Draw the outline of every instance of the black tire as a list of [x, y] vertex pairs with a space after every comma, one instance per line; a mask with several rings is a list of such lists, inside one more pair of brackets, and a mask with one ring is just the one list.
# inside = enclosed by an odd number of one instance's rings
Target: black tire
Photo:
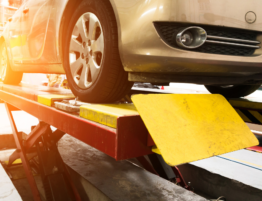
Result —
[[229, 87], [215, 86], [205, 85], [207, 86], [205, 86], [210, 93], [215, 94], [220, 94], [227, 98], [237, 98], [247, 96], [247, 95], [251, 94], [257, 90], [261, 85], [233, 85]]
[[[63, 63], [64, 67], [70, 87], [75, 96], [77, 96], [80, 100], [90, 102], [100, 103], [105, 102], [113, 102], [119, 100], [126, 95], [133, 85], [133, 82], [128, 82], [128, 73], [124, 71], [124, 69], [120, 58], [118, 46], [118, 38], [117, 25], [113, 10], [109, 2], [110, 1], [98, 0], [85, 0], [75, 7], [75, 11], [65, 20], [68, 21], [68, 25], [65, 30], [63, 39], [64, 43], [63, 50]], [[98, 76], [95, 81], [89, 88], [85, 89], [80, 88], [75, 82], [71, 73], [69, 61], [69, 48], [71, 36], [74, 27], [77, 21], [81, 16], [87, 12], [95, 14], [101, 23], [102, 28], [104, 36], [104, 56], [101, 64], [101, 68]]]
[[7, 51], [6, 48], [6, 46], [4, 42], [2, 42], [0, 46], [0, 61], [1, 59], [0, 66], [0, 80], [5, 84], [9, 84], [16, 85], [20, 83], [22, 79], [23, 75], [23, 73], [21, 72], [16, 72], [12, 70], [10, 64]]

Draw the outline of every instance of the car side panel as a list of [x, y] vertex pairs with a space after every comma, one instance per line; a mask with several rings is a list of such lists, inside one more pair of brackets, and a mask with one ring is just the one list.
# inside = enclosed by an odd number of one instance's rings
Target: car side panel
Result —
[[[65, 73], [63, 68], [62, 61], [62, 52], [60, 47], [63, 45], [60, 40], [61, 29], [61, 25], [63, 18], [67, 13], [65, 13], [65, 9], [69, 2], [70, 1], [76, 1], [74, 0], [49, 0], [52, 1], [52, 6], [49, 5], [46, 9], [50, 10], [50, 15], [49, 20], [47, 26], [45, 39], [44, 44], [42, 40], [38, 41], [40, 44], [39, 46], [43, 45], [42, 48], [38, 48], [38, 51], [31, 51], [36, 50], [36, 47], [31, 48], [30, 45], [23, 47], [26, 55], [21, 59], [15, 63], [12, 63], [13, 70], [26, 72], [33, 73]], [[32, 43], [34, 47], [33, 39], [34, 41], [38, 35], [41, 39], [41, 33], [40, 35], [35, 32], [30, 32], [31, 36], [37, 36], [35, 37], [31, 37]], [[119, 21], [114, 2], [114, 0], [109, 0], [114, 8], [116, 14], [117, 22]], [[35, 23], [31, 29], [38, 30]], [[119, 34], [121, 33], [120, 26], [118, 26], [119, 30]]]
[[22, 57], [22, 41], [25, 41], [21, 38], [23, 38], [21, 31], [22, 15], [22, 8], [23, 10], [22, 6], [12, 17], [12, 21], [8, 23], [5, 30], [4, 31], [3, 35], [8, 39], [6, 42], [6, 44], [8, 48], [10, 51], [11, 58], [15, 59], [13, 60], [21, 59]]
[[[27, 50], [27, 58], [31, 56], [31, 59], [23, 60], [19, 63], [13, 63], [12, 68], [13, 70], [26, 72], [33, 73], [65, 73], [62, 65], [61, 58], [58, 51], [58, 42], [57, 33], [59, 32], [60, 24], [59, 18], [60, 18], [67, 1], [62, 0], [48, 0], [53, 4], [48, 4], [44, 11], [46, 10], [50, 11], [49, 16], [48, 22], [46, 21], [47, 27], [46, 25], [45, 39], [39, 41], [41, 48], [40, 47], [37, 55], [35, 52], [35, 58], [28, 53], [28, 47]], [[33, 33], [37, 33], [39, 26], [35, 26], [30, 29], [34, 30], [35, 28], [36, 32], [31, 32], [31, 40], [33, 41], [35, 37], [40, 35]], [[41, 16], [37, 16], [35, 20], [37, 20], [37, 18], [41, 18]], [[43, 29], [42, 32], [43, 34]], [[39, 55], [40, 52], [40, 57]]]
[[46, 42], [47, 29], [49, 21], [50, 14], [52, 9], [52, 0], [28, 0], [24, 7], [29, 9], [28, 12], [22, 14], [22, 35], [26, 38], [25, 43], [22, 48], [23, 50], [23, 55], [22, 59], [23, 63], [29, 63], [36, 61], [36, 63], [49, 63], [51, 62], [44, 57], [47, 55], [43, 54], [45, 48], [47, 48], [45, 44]]
[[[135, 72], [204, 72], [226, 72], [235, 71], [237, 65], [241, 65], [248, 71], [247, 66], [250, 65], [250, 69], [254, 66], [252, 72], [255, 72], [258, 66], [262, 65], [262, 56], [249, 57], [231, 56], [198, 53], [169, 47], [158, 36], [153, 25], [152, 21], [160, 21], [183, 22], [240, 28], [261, 31], [262, 15], [260, 11], [262, 4], [261, 0], [230, 0], [232, 1], [224, 0], [160, 0], [109, 0], [114, 10], [118, 26], [119, 40], [119, 48], [120, 54], [125, 70]], [[60, 47], [63, 44], [59, 41], [60, 31], [60, 27], [66, 6], [70, 0], [53, 0], [53, 6], [47, 31], [51, 32], [46, 40], [51, 42], [45, 45], [44, 51], [48, 51], [51, 53], [46, 52], [46, 60], [57, 66], [55, 68], [46, 66], [46, 68], [35, 70], [41, 72], [45, 70], [57, 72], [63, 72]], [[248, 24], [245, 20], [245, 14], [251, 10], [257, 14], [257, 21], [253, 24]], [[203, 68], [201, 63], [212, 63], [211, 68]], [[228, 64], [224, 69], [217, 65], [219, 63]], [[237, 10], [234, 5], [238, 5]]]

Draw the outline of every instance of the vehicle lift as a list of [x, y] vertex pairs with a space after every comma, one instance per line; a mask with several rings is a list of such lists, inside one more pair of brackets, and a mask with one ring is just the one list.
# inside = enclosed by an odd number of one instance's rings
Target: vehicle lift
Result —
[[[41, 199], [33, 174], [32, 169], [37, 169], [41, 176], [45, 191], [45, 197], [47, 201], [68, 200], [84, 200], [79, 194], [58, 151], [57, 143], [66, 133], [99, 150], [119, 161], [127, 159], [136, 158], [145, 169], [164, 178], [174, 182], [187, 189], [192, 190], [190, 186], [185, 182], [176, 165], [182, 164], [257, 145], [258, 141], [243, 121], [262, 124], [262, 103], [238, 99], [227, 100], [220, 95], [202, 94], [155, 94], [141, 95], [139, 90], [133, 94], [140, 93], [131, 97], [133, 104], [131, 104], [130, 96], [125, 99], [123, 103], [109, 104], [90, 104], [77, 101], [69, 90], [21, 84], [17, 86], [7, 85], [0, 83], [0, 97], [5, 103], [8, 114], [10, 120], [17, 149], [10, 157], [8, 167], [20, 157], [35, 201]], [[11, 111], [22, 110], [39, 119], [39, 125], [33, 126], [29, 136], [18, 131]], [[57, 128], [54, 132], [50, 126]]]

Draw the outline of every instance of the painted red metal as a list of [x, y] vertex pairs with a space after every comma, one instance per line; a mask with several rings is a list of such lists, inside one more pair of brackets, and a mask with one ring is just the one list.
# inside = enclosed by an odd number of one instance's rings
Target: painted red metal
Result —
[[34, 116], [40, 120], [59, 129], [60, 130], [73, 136], [74, 137], [114, 158], [117, 156], [116, 151], [117, 140], [116, 133], [116, 129], [111, 128], [102, 125], [79, 117], [75, 115], [72, 115], [44, 105], [38, 103], [38, 102], [27, 99], [2, 90], [0, 90], [0, 97], [6, 102]]
[[117, 123], [117, 137], [116, 141], [117, 141], [116, 151], [117, 155], [116, 160], [122, 160], [131, 158], [135, 158], [140, 156], [147, 155], [152, 153], [151, 148], [152, 147], [147, 146], [147, 142], [148, 132], [141, 118], [142, 117], [135, 115], [137, 116], [123, 116], [118, 118]]
[[25, 150], [26, 152], [29, 151], [29, 150], [36, 142], [41, 135], [42, 135], [50, 129], [50, 125], [49, 125], [44, 122], [40, 122], [31, 132], [27, 137], [25, 144]]
[[181, 186], [186, 189], [188, 190], [192, 190], [190, 186], [188, 185], [187, 184], [184, 179], [182, 175], [182, 174], [177, 166], [176, 166], [172, 167], [172, 168], [176, 176], [176, 182], [180, 184], [180, 186]]
[[68, 179], [69, 183], [74, 195], [76, 201], [80, 201], [82, 200], [77, 190], [77, 189], [74, 184], [72, 180], [69, 172], [65, 164], [64, 165], [65, 173]]
[[[42, 134], [48, 131], [48, 126], [51, 125], [58, 129], [60, 129], [53, 133], [57, 141], [66, 133], [101, 151], [117, 160], [122, 160], [136, 157], [147, 170], [155, 174], [158, 174], [143, 156], [146, 155], [152, 154], [151, 147], [154, 143], [140, 116], [127, 116], [119, 117], [117, 121], [117, 129], [110, 128], [106, 126], [81, 118], [79, 116], [66, 113], [51, 107], [43, 105], [35, 101], [38, 94], [43, 92], [35, 92], [34, 89], [27, 89], [19, 90], [19, 86], [7, 86], [0, 84], [0, 97], [7, 103], [6, 105], [11, 123], [17, 147], [17, 152], [14, 154], [14, 158], [20, 155], [31, 188], [34, 196], [34, 200], [41, 200], [27, 159], [25, 154], [32, 146]], [[14, 109], [18, 108], [34, 116], [39, 119], [41, 123], [34, 128], [26, 140], [25, 147], [22, 146], [11, 112], [10, 108]], [[174, 172], [180, 176], [176, 179], [183, 187], [188, 188], [178, 168], [173, 167]], [[77, 193], [75, 198], [79, 199]]]
[[[25, 88], [19, 92], [19, 86], [8, 86], [2, 85], [2, 90], [0, 90], [0, 97], [6, 102], [34, 116], [45, 123], [53, 126], [65, 133], [67, 133], [74, 137], [95, 148], [118, 160], [122, 160], [141, 156], [151, 154], [151, 147], [147, 145], [147, 142], [149, 134], [140, 116], [126, 116], [118, 118], [117, 129], [112, 128], [87, 120], [76, 115], [69, 114], [51, 107], [46, 106], [35, 101], [33, 99], [34, 96], [29, 94], [31, 93], [39, 94], [32, 89], [27, 90]], [[28, 142], [28, 148], [36, 140], [38, 135], [32, 135], [32, 142]], [[20, 95], [12, 94], [15, 92]], [[8, 93], [4, 88], [8, 89]], [[20, 92], [24, 90], [24, 93]]]
[[249, 150], [262, 153], [262, 147], [260, 146], [253, 146], [255, 147], [246, 148]]
[[154, 146], [155, 144], [155, 143], [152, 138], [150, 134], [148, 132], [147, 142], [147, 146]]
[[[17, 147], [16, 151], [9, 157], [9, 167], [16, 159], [20, 158], [22, 159], [22, 163], [32, 192], [34, 199], [35, 200], [40, 201], [41, 199], [38, 189], [31, 171], [31, 168], [29, 164], [28, 158], [26, 155], [28, 152], [44, 133], [51, 137], [50, 135], [55, 135], [52, 138], [56, 141], [61, 138], [64, 134], [61, 130], [56, 130], [53, 134], [52, 132], [49, 125], [44, 122], [40, 122], [38, 125], [33, 128], [31, 132], [24, 141], [24, 143], [22, 146], [22, 134], [17, 132], [17, 129], [11, 112], [15, 109], [16, 111], [17, 109], [8, 104], [6, 104], [6, 107], [9, 117], [13, 131]], [[67, 178], [68, 181], [70, 185], [74, 195], [74, 199], [77, 201], [81, 201], [81, 198], [76, 188], [73, 183], [65, 165], [66, 164], [63, 164]], [[62, 157], [61, 160], [62, 162]]]
[[25, 172], [28, 181], [35, 201], [41, 201], [41, 198], [35, 181], [31, 170], [29, 162], [27, 158], [26, 153], [23, 146], [22, 147], [21, 141], [18, 136], [18, 132], [11, 112], [12, 111], [12, 107], [8, 104], [5, 104], [8, 115], [11, 125], [15, 141], [17, 147], [16, 154], [17, 152], [20, 156]]

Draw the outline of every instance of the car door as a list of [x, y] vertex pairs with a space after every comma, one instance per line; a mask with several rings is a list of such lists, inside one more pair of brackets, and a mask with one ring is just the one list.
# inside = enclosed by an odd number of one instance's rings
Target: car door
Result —
[[43, 51], [45, 46], [45, 42], [48, 24], [52, 7], [52, 0], [28, 0], [23, 10], [22, 23], [22, 34], [25, 40], [25, 41], [22, 48], [22, 52], [23, 56], [22, 59], [22, 63], [27, 63], [36, 62], [37, 60], [41, 60], [42, 64], [43, 63], [49, 62], [40, 59], [43, 57]]
[[9, 45], [11, 52], [11, 56], [14, 62], [21, 60], [22, 56], [23, 56], [22, 53], [22, 33], [21, 28], [22, 16], [23, 6], [21, 6], [16, 12], [9, 20], [8, 29], [8, 34], [7, 45]]

